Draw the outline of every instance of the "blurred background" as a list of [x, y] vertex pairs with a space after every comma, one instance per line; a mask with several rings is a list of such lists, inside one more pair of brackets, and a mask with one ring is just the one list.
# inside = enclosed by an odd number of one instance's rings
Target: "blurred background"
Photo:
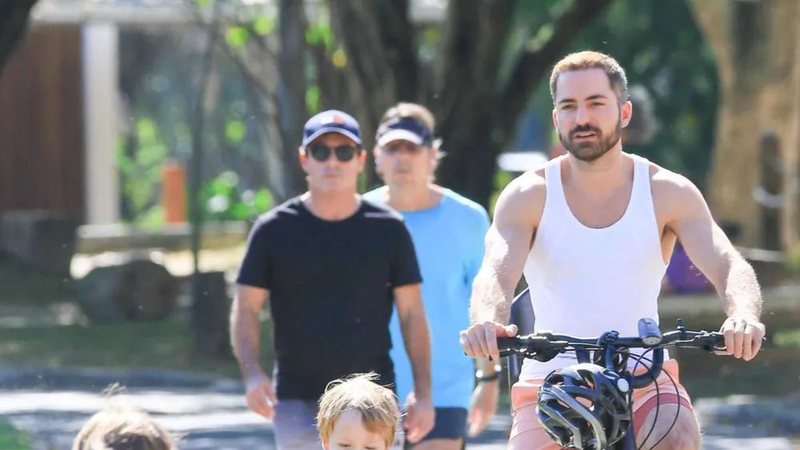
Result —
[[[680, 352], [681, 377], [697, 401], [709, 448], [800, 448], [800, 418], [792, 407], [800, 398], [800, 157], [800, 0], [374, 0], [12, 0], [0, 5], [0, 449], [64, 449], [87, 415], [96, 409], [104, 386], [122, 382], [173, 429], [187, 433], [185, 448], [241, 448], [270, 444], [267, 425], [245, 410], [227, 337], [231, 282], [242, 256], [249, 224], [261, 213], [306, 189], [296, 154], [306, 117], [326, 108], [343, 109], [358, 117], [369, 149], [382, 112], [397, 101], [419, 101], [434, 110], [446, 155], [437, 174], [440, 183], [492, 209], [497, 193], [514, 177], [562, 152], [550, 118], [549, 74], [554, 62], [573, 50], [592, 49], [612, 54], [627, 71], [635, 117], [624, 135], [625, 149], [689, 177], [704, 192], [714, 216], [757, 271], [764, 289], [769, 346], [752, 364]], [[668, 269], [661, 301], [661, 327], [670, 329], [681, 316], [690, 328], [717, 329], [723, 320], [722, 304], [679, 247]], [[470, 446], [500, 446], [507, 431], [507, 408], [502, 406], [492, 429]], [[365, 191], [380, 183], [370, 163], [360, 185]], [[264, 316], [264, 357], [270, 362], [269, 317]]]

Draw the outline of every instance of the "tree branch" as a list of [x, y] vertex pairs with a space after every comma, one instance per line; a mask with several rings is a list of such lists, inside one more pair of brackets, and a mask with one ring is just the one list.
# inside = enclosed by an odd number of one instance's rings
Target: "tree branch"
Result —
[[437, 107], [438, 116], [442, 118], [453, 117], [465, 100], [464, 93], [469, 91], [474, 84], [474, 74], [469, 69], [472, 63], [479, 36], [475, 32], [478, 27], [478, 19], [479, 13], [478, 0], [448, 1], [441, 57], [442, 68], [441, 72], [445, 78], [442, 84], [441, 103]]
[[512, 70], [511, 75], [508, 82], [499, 96], [499, 100], [504, 107], [505, 117], [504, 122], [508, 122], [512, 129], [517, 116], [527, 106], [530, 95], [541, 80], [549, 71], [541, 69], [550, 66], [560, 57], [574, 37], [603, 11], [613, 0], [597, 0], [587, 1], [575, 0], [554, 22], [552, 35], [539, 49], [523, 53]]
[[514, 9], [514, 2], [506, 1], [496, 1], [494, 2], [481, 2], [480, 7], [478, 30], [478, 39], [474, 49], [473, 61], [476, 80], [483, 80], [485, 84], [482, 88], [488, 91], [495, 90], [499, 79], [499, 68], [509, 34], [512, 29], [511, 25]]
[[414, 100], [418, 94], [418, 73], [419, 64], [417, 58], [416, 42], [414, 28], [408, 14], [408, 0], [394, 0], [390, 2], [374, 2], [375, 8], [376, 23], [382, 24], [378, 29], [389, 69], [393, 74], [397, 92], [397, 100]]

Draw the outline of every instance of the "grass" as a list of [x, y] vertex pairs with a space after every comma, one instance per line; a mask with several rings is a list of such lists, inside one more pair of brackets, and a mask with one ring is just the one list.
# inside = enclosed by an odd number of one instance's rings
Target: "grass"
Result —
[[[238, 378], [238, 367], [233, 359], [209, 359], [193, 355], [191, 330], [186, 322], [178, 320], [159, 321], [105, 325], [45, 327], [34, 327], [14, 329], [0, 329], [0, 359], [4, 364], [58, 367], [104, 367], [118, 369], [151, 368], [181, 370]], [[272, 363], [270, 354], [271, 346], [269, 340], [271, 335], [268, 324], [262, 327], [262, 347], [266, 367], [271, 367]]]
[[30, 450], [30, 437], [25, 433], [17, 429], [7, 421], [0, 416], [0, 450]]
[[775, 333], [774, 340], [774, 344], [779, 347], [800, 347], [800, 328], [796, 328], [798, 329], [782, 330]]

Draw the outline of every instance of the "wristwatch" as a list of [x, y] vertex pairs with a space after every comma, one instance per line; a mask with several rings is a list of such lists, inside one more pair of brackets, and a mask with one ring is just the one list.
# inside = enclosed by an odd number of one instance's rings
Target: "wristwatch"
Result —
[[495, 365], [493, 373], [486, 374], [481, 370], [477, 370], [475, 373], [475, 379], [478, 383], [491, 381], [498, 380], [502, 371], [502, 367], [499, 365]]

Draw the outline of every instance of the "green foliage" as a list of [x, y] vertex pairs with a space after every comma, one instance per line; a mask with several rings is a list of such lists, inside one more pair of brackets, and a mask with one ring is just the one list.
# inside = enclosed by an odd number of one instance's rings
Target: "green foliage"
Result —
[[333, 49], [334, 37], [332, 30], [329, 24], [325, 22], [320, 21], [311, 24], [307, 27], [305, 37], [307, 44], [314, 46], [321, 45], [329, 52]]
[[239, 120], [230, 120], [226, 123], [225, 130], [225, 135], [228, 140], [233, 144], [241, 144], [246, 134], [247, 129], [246, 125], [243, 121]]
[[252, 25], [253, 31], [257, 34], [261, 36], [266, 36], [272, 33], [276, 28], [277, 24], [277, 20], [274, 16], [272, 17], [264, 15], [260, 15], [254, 19]]
[[[686, 175], [702, 188], [710, 166], [718, 96], [718, 83], [713, 56], [694, 21], [686, 0], [658, 1], [616, 0], [603, 15], [578, 35], [569, 51], [592, 49], [607, 53], [615, 57], [626, 70], [630, 86], [643, 86], [650, 96], [658, 128], [651, 142], [640, 145], [629, 145], [626, 149]], [[558, 8], [560, 2], [521, 2], [516, 21], [528, 30], [539, 30], [529, 37], [522, 33], [516, 39], [525, 41], [525, 45], [535, 47], [543, 34], [553, 8]], [[533, 99], [533, 108], [543, 117], [549, 118], [552, 107], [547, 80], [542, 82]]]
[[204, 218], [208, 220], [224, 221], [229, 220], [250, 220], [273, 206], [274, 202], [272, 195], [267, 189], [251, 190], [241, 190], [239, 184], [240, 179], [237, 174], [231, 171], [221, 173], [202, 188], [200, 196], [200, 201], [204, 208]]
[[19, 430], [9, 423], [6, 419], [0, 418], [0, 449], [5, 450], [30, 450], [31, 446], [31, 441], [30, 436]]
[[800, 328], [796, 328], [798, 329], [782, 330], [778, 331], [775, 335], [773, 341], [776, 346], [781, 347], [800, 347]]
[[[169, 153], [166, 145], [161, 137], [157, 123], [151, 117], [141, 117], [136, 122], [135, 134], [128, 141], [122, 140], [118, 143], [117, 160], [121, 176], [121, 190], [126, 202], [127, 208], [134, 223], [140, 224], [139, 219], [142, 215], [152, 214], [151, 209], [158, 204], [158, 198], [162, 165]], [[160, 223], [151, 219], [149, 223], [156, 226]]]
[[321, 110], [320, 101], [320, 90], [319, 86], [315, 84], [316, 85], [311, 85], [307, 88], [305, 97], [306, 107], [310, 114], [315, 114]]
[[226, 43], [233, 48], [237, 50], [243, 49], [247, 45], [249, 38], [249, 33], [247, 29], [241, 26], [231, 26], [226, 30], [225, 37]]

